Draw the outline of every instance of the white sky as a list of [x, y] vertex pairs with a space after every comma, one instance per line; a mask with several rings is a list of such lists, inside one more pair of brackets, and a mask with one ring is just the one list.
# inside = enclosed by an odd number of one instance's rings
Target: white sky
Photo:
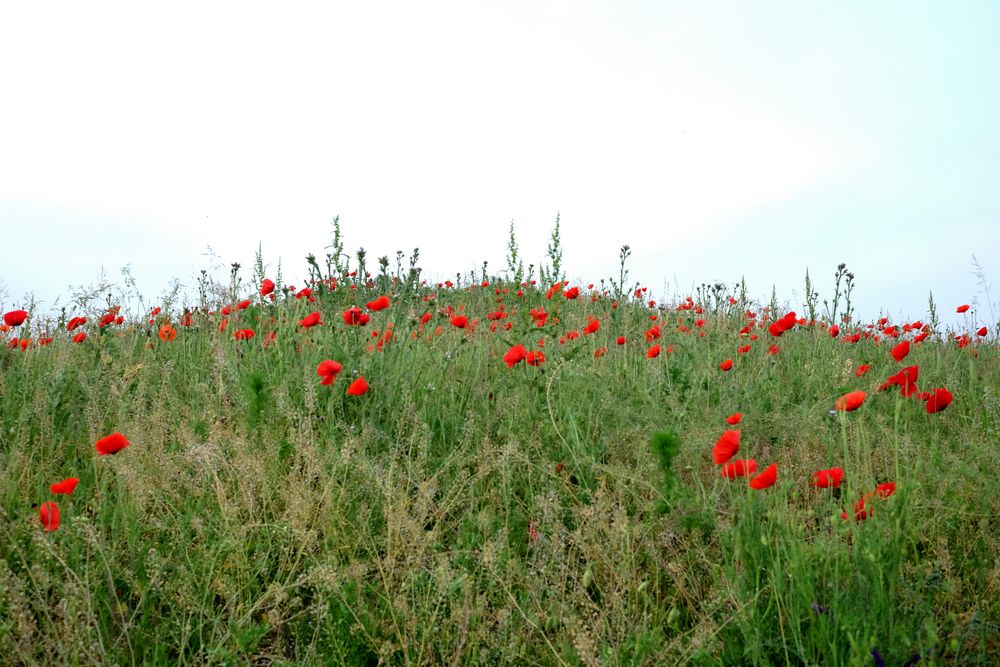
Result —
[[206, 266], [205, 246], [249, 268], [259, 241], [269, 262], [282, 258], [288, 280], [301, 282], [307, 252], [323, 255], [333, 215], [340, 214], [348, 250], [364, 245], [372, 258], [420, 246], [425, 270], [444, 277], [482, 264], [502, 269], [508, 222], [513, 219], [527, 261], [541, 262], [556, 211], [562, 215], [566, 267], [571, 276], [594, 281], [617, 273], [618, 247], [633, 246], [632, 273], [658, 294], [745, 275], [755, 297], [769, 297], [772, 282], [798, 310], [806, 266], [827, 298], [836, 264], [844, 260], [857, 275], [861, 314], [874, 318], [882, 308], [914, 318], [925, 316], [927, 290], [933, 288], [943, 313], [978, 296], [971, 255], [994, 277], [1000, 269], [999, 168], [997, 5], [968, 3], [933, 13], [906, 3], [847, 3], [821, 10], [798, 3], [542, 2], [223, 3], [6, 3], [0, 12], [0, 271], [10, 307], [31, 290], [48, 305], [75, 286], [130, 263], [152, 301], [174, 275], [193, 287], [193, 273]]

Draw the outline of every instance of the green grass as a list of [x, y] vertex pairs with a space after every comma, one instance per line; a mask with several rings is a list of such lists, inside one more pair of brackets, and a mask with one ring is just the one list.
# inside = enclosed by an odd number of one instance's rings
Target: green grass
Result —
[[[1000, 659], [1000, 438], [1000, 369], [995, 341], [962, 348], [935, 335], [914, 348], [904, 363], [920, 365], [919, 389], [947, 386], [956, 398], [944, 412], [927, 414], [921, 401], [874, 388], [898, 368], [885, 342], [833, 340], [820, 325], [797, 327], [774, 341], [762, 327], [755, 342], [741, 336], [743, 307], [652, 310], [636, 300], [591, 299], [586, 288], [575, 302], [493, 279], [488, 288], [318, 287], [314, 304], [287, 294], [230, 314], [226, 332], [217, 331], [221, 316], [197, 312], [188, 328], [165, 309], [154, 322], [98, 328], [93, 310], [81, 345], [62, 330], [48, 346], [0, 351], [0, 664], [538, 664], [542, 665], [777, 664], [873, 664], [873, 648], [892, 666], [921, 655], [921, 664], [996, 664]], [[720, 476], [710, 454], [729, 413], [744, 412], [740, 456], [778, 465], [778, 482], [762, 491]], [[889, 480], [898, 490], [861, 523], [840, 518], [862, 495]], [[364, 327], [346, 327], [339, 313], [383, 294], [393, 302]], [[543, 365], [506, 367], [501, 358], [515, 342], [546, 353]], [[671, 353], [645, 357], [651, 314], [658, 317]], [[840, 489], [811, 488], [812, 471], [837, 466], [847, 471]], [[48, 499], [59, 502], [63, 522], [56, 532], [43, 531], [36, 508]], [[132, 443], [115, 456], [97, 456], [95, 440], [118, 430]], [[835, 398], [858, 388], [869, 393], [860, 410], [830, 415]], [[345, 366], [333, 386], [321, 386], [315, 368], [326, 358]], [[480, 321], [474, 331], [454, 329], [444, 311], [450, 306]], [[601, 319], [600, 331], [560, 344], [560, 337], [585, 325], [590, 314]], [[49, 485], [71, 475], [81, 480], [73, 496], [52, 496]], [[368, 395], [348, 397], [345, 388], [357, 373], [371, 384]], [[509, 314], [492, 333], [486, 316], [502, 302]], [[303, 331], [296, 322], [316, 309], [326, 324]], [[163, 343], [155, 332], [172, 317], [178, 338]], [[538, 329], [527, 312], [537, 306], [550, 312], [547, 325]], [[370, 349], [390, 321], [395, 335], [380, 351]], [[234, 341], [234, 330], [255, 329], [250, 341]], [[864, 362], [874, 367], [861, 379], [852, 370]], [[727, 357], [736, 363], [726, 374], [717, 365]]]

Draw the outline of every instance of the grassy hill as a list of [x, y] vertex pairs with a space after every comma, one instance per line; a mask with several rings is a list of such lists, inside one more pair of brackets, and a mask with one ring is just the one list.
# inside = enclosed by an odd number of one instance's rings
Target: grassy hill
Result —
[[[260, 281], [203, 310], [171, 306], [137, 320], [92, 306], [72, 332], [66, 314], [39, 345], [40, 322], [9, 326], [0, 358], [0, 661], [4, 664], [569, 664], [996, 664], [1000, 659], [1000, 375], [995, 332], [956, 341], [927, 323], [843, 323], [834, 337], [827, 323], [749, 303], [737, 292], [707, 290], [673, 303], [651, 304], [642, 290], [503, 280], [492, 275], [447, 285], [422, 285], [415, 274], [383, 272], [369, 281], [321, 270], [315, 262], [310, 294], [283, 285], [261, 297]], [[834, 409], [839, 398], [852, 391], [866, 392], [856, 410]], [[52, 484], [76, 477], [72, 494], [53, 492]], [[116, 432], [128, 446], [103, 455]], [[898, 362], [891, 352], [911, 340], [908, 354]]]

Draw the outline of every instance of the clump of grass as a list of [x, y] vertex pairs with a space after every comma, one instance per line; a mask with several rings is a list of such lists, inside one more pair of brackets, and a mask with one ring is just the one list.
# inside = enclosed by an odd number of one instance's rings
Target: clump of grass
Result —
[[671, 499], [676, 497], [679, 483], [678, 477], [673, 469], [673, 462], [680, 449], [680, 439], [674, 432], [657, 432], [652, 435], [651, 446], [663, 478], [661, 485], [661, 490], [664, 499], [660, 507], [661, 512], [669, 511], [671, 504]]

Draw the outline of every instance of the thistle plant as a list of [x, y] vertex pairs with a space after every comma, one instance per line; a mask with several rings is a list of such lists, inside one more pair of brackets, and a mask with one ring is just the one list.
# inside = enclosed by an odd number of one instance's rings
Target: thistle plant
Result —
[[815, 321], [816, 317], [819, 294], [815, 290], [811, 280], [808, 267], [805, 274], [805, 295], [806, 301], [804, 305], [809, 321]]

